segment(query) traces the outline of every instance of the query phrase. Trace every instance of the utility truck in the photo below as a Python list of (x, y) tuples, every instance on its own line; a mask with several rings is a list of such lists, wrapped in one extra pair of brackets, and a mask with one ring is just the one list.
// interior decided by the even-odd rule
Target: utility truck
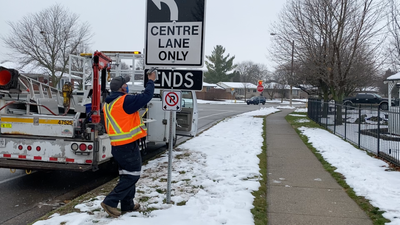
[[(62, 91), (47, 84), (30, 78), (28, 74), (23, 74), (16, 70), (11, 68), (0, 67), (0, 168), (35, 170), (62, 170), (77, 171), (98, 170), (100, 164), (107, 162), (112, 158), (110, 140), (104, 128), (102, 110), (105, 98), (108, 94), (109, 81), (116, 76), (130, 76), (129, 89), (131, 94), (141, 93), (144, 89), (143, 55), (138, 52), (96, 52), (92, 54), (70, 55), (69, 72), (62, 81)], [(194, 91), (182, 91), (182, 112), (163, 111), (162, 106), (162, 90), (156, 89), (152, 100), (144, 107), (140, 111), (148, 132), (148, 136), (138, 141), (141, 151), (147, 151), (149, 144), (167, 144), (170, 134), (176, 142), (176, 135), (194, 136), (197, 132), (197, 99)], [(170, 133), (168, 127), (172, 122), (174, 129)], [(170, 122), (170, 113), (174, 115)]]

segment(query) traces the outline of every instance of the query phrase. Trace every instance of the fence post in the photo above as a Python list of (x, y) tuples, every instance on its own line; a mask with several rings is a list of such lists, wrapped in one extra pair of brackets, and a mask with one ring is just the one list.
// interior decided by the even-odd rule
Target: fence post
[(380, 154), (380, 118), (381, 120), (380, 115), (380, 107), (378, 107), (378, 121), (377, 136), (377, 156), (381, 155)]
[(325, 125), (325, 129), (328, 129), (328, 116), (329, 106), (328, 104), (330, 103), (326, 103), (324, 100), (323, 102), (323, 110), (326, 111)]
[(358, 148), (360, 148), (361, 134), (361, 105), (359, 105), (359, 113), (358, 122), (359, 120), (358, 125)]
[(336, 130), (337, 120), (337, 105), (335, 101), (334, 110), (334, 121), (333, 119), (334, 123), (334, 134), (336, 134)]
[(321, 104), (320, 100), (317, 100), (316, 105), (317, 103), (317, 112), (316, 110), (317, 115), (315, 116), (317, 116), (318, 124), (322, 126), (322, 122), (321, 109)]

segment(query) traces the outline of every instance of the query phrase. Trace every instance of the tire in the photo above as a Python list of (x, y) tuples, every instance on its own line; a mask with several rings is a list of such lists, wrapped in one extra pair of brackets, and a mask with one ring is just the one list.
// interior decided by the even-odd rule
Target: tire
[(342, 104), (345, 106), (353, 106), (353, 103), (349, 101), (347, 101)]
[(265, 105), (265, 101), (264, 103), (261, 104), (264, 105)]
[(388, 103), (381, 103), (379, 106), (380, 109), (383, 110), (388, 110)]

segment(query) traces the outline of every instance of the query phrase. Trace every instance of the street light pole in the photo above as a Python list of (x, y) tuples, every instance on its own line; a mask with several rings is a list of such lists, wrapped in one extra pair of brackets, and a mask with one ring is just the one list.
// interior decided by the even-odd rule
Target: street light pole
[(291, 62), (291, 70), (290, 85), (290, 107), (292, 107), (292, 82), (294, 70), (294, 40), (292, 40), (292, 47)]

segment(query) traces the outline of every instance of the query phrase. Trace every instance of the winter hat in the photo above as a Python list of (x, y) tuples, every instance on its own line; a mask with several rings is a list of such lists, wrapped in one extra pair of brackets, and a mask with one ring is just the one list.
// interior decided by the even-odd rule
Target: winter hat
[(110, 87), (111, 91), (115, 92), (119, 90), (123, 85), (124, 84), (130, 81), (130, 77), (129, 76), (121, 77), (123, 76), (120, 76), (113, 78), (110, 83)]

